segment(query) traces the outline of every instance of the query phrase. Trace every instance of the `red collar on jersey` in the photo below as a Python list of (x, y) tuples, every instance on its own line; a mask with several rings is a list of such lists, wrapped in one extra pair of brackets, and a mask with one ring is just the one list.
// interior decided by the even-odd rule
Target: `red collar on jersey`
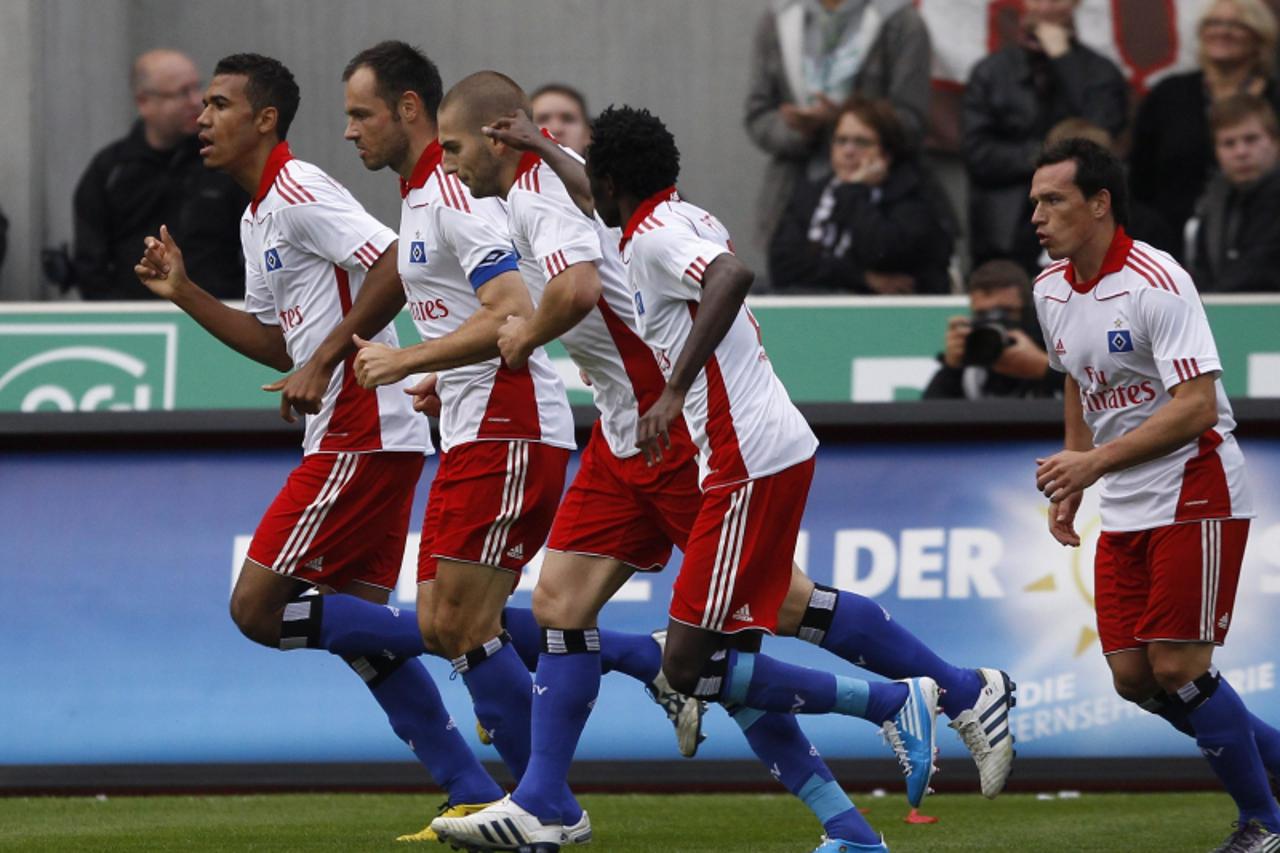
[(680, 200), (676, 187), (672, 185), (652, 195), (641, 203), (630, 218), (625, 227), (619, 246), (620, 252), (630, 240), (638, 227), (656, 208), (660, 204), (672, 200)]
[(250, 208), (251, 214), (255, 214), (259, 204), (266, 196), (284, 165), (294, 158), (286, 141), (280, 141), (271, 151), (264, 167), (257, 191), (254, 196)]
[(1092, 279), (1086, 282), (1078, 282), (1075, 277), (1074, 264), (1068, 264), (1064, 272), (1066, 280), (1077, 293), (1084, 294), (1093, 289), (1103, 277), (1123, 270), (1133, 242), (1122, 226), (1117, 226), (1116, 231), (1104, 257), (1098, 274)]
[[(517, 180), (532, 169), (541, 162), (542, 158), (532, 151), (526, 151), (522, 156), (517, 167), (515, 178)], [(541, 134), (557, 144), (561, 144), (550, 132), (543, 128)]]
[(424, 151), (414, 168), (408, 181), (400, 178), (400, 193), (403, 200), (411, 190), (423, 187), (430, 175), (441, 162), (442, 158), (442, 149), (437, 139), (433, 139)]

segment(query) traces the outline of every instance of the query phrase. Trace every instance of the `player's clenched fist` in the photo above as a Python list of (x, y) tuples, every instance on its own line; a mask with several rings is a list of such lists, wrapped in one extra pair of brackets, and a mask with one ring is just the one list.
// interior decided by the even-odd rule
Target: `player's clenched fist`
[(181, 251), (165, 225), (161, 225), (159, 238), (151, 236), (145, 238), (143, 255), (135, 266), (135, 273), (141, 282), (158, 296), (172, 300), (182, 286), (189, 284)]
[(663, 461), (663, 449), (670, 449), (671, 443), (669, 432), (670, 425), (682, 414), (684, 395), (677, 393), (668, 385), (658, 399), (638, 421), (636, 446), (643, 451), (648, 465), (655, 465)]
[(524, 333), (527, 327), (525, 319), (515, 315), (509, 315), (498, 331), (498, 345), (500, 353), (508, 366), (517, 370), (525, 366), (531, 354), (532, 348), (528, 346), (527, 338)]
[(369, 342), (353, 334), (353, 340), (358, 349), (354, 363), (357, 382), (364, 388), (374, 388), (396, 382), (408, 375), (408, 371), (401, 363), (402, 350), (379, 343)]

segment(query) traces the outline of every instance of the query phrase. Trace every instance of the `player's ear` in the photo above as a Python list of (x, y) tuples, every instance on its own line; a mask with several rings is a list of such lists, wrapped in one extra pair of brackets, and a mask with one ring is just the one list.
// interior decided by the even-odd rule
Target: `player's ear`
[(397, 111), (399, 119), (405, 122), (411, 122), (415, 121), (422, 111), (422, 104), (416, 93), (411, 91), (406, 91), (400, 97), (397, 104)]
[(1104, 188), (1098, 191), (1090, 200), (1091, 211), (1096, 219), (1101, 219), (1111, 210), (1112, 202), (1110, 190)]
[(268, 106), (259, 111), (255, 119), (255, 124), (260, 134), (265, 135), (276, 131), (278, 123), (278, 111), (276, 107), (272, 106)]

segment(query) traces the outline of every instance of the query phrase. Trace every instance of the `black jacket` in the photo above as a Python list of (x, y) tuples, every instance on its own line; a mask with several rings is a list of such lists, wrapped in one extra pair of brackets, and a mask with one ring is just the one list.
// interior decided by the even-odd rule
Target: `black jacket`
[[(1161, 212), (1173, 233), (1180, 236), (1217, 165), (1207, 117), (1210, 104), (1202, 71), (1170, 75), (1160, 81), (1142, 101), (1136, 115), (1130, 161), (1130, 187), (1133, 198)], [(1280, 87), (1269, 81), (1263, 95), (1280, 111)], [(1183, 249), (1180, 239), (1174, 247), (1158, 246), (1181, 258)]]
[(810, 240), (810, 225), (830, 181), (808, 182), (798, 186), (770, 244), (769, 263), (771, 283), (776, 290), (815, 293), (870, 293), (863, 276), (866, 271), (910, 274), (916, 281), (916, 293), (945, 293), (949, 291), (948, 266), (954, 242), (953, 218), (942, 193), (916, 163), (909, 161), (893, 165), (880, 188), (859, 184), (839, 184), (834, 187), (834, 206), (820, 240)]
[(1011, 45), (981, 60), (972, 71), (964, 94), (962, 151), (970, 183), (969, 234), (974, 265), (993, 258), (1012, 258), (1034, 269), (1040, 250), (1029, 222), (1030, 210), (1027, 198), (1036, 160), (1048, 131), (1063, 118), (1082, 117), (1118, 136), (1125, 126), (1129, 99), (1129, 85), (1113, 62), (1073, 40), (1070, 51), (1056, 60), (1031, 52), (1021, 45)]
[(126, 137), (108, 145), (93, 158), (76, 188), (74, 198), (75, 230), (74, 264), (81, 293), (87, 299), (145, 299), (152, 295), (136, 278), (133, 268), (142, 254), (144, 237), (158, 234), (160, 224), (166, 224), (182, 251), (190, 279), (220, 298), (244, 297), (243, 265), (238, 228), (249, 197), (228, 176), (205, 168), (198, 153), (199, 144), (194, 136), (170, 151), (157, 151), (148, 146), (140, 120)]
[(1220, 173), (1212, 179), (1198, 207), (1199, 226), (1196, 235), (1193, 279), (1199, 292), (1280, 292), (1280, 169), (1276, 169), (1247, 188), (1234, 189)]

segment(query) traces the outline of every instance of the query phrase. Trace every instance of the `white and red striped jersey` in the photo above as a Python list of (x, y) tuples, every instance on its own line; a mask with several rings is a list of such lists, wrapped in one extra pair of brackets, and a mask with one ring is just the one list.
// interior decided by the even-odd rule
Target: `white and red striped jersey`
[[(282, 142), (271, 152), (258, 188), (241, 221), (241, 238), (246, 267), (245, 310), (264, 324), (280, 326), (295, 368), (305, 364), (350, 308), (369, 269), (396, 238), (394, 233), (366, 212), (350, 193), (315, 165), (294, 159), (286, 142)], [(305, 418), (304, 452), (432, 451), (427, 420), (412, 410), (402, 382), (371, 390), (360, 388), (355, 379), (352, 354), (334, 370), (319, 413)], [(371, 339), (395, 347), (398, 343), (394, 328), (389, 325)]]
[(560, 178), (534, 154), (523, 157), (516, 181), (506, 197), (512, 239), (519, 255), (520, 269), (536, 301), (540, 301), (548, 281), (575, 263), (595, 263), (603, 287), (596, 309), (559, 338), (564, 348), (588, 378), (606, 442), (615, 456), (625, 459), (640, 452), (635, 446), (637, 417), (656, 401), (666, 383), (652, 352), (640, 336), (634, 316), (633, 303), (612, 232), (597, 219), (586, 217), (576, 206)]
[[(685, 399), (684, 415), (699, 452), (702, 489), (722, 487), (776, 473), (808, 459), (816, 450), (818, 441), (772, 369), (757, 323), (744, 304), (703, 370), (698, 375)], [(728, 231), (709, 213), (680, 199), (673, 187), (647, 200), (635, 213), (625, 229), (621, 249), (633, 295), (638, 326), (667, 377), (682, 352), (701, 302), (703, 274), (719, 255), (733, 252)]]
[[(458, 330), (481, 306), (476, 292), (497, 275), (518, 270), (501, 203), (495, 199), (475, 199), (455, 176), (444, 174), (439, 144), (433, 141), (419, 160), (408, 182), (401, 181), (402, 209), (398, 262), (412, 318), (423, 339), (437, 339)], [(575, 447), (572, 419), (564, 386), (544, 350), (538, 347), (524, 368), (513, 370), (500, 357), (439, 372), (438, 391), (442, 405), (440, 424), (442, 448), (446, 451), (459, 444), (480, 440), (531, 440), (571, 449)]]
[[(1193, 280), (1169, 255), (1129, 236), (1118, 229), (1095, 280), (1079, 282), (1070, 263), (1062, 260), (1043, 271), (1035, 283), (1035, 303), (1053, 369), (1067, 373), (1079, 384), (1081, 406), (1096, 447), (1132, 432), (1172, 399), (1169, 389), (1203, 374), (1221, 374), (1222, 367), (1207, 319)], [(1253, 513), (1245, 481), (1243, 457), (1232, 433), (1236, 422), (1219, 378), (1216, 383), (1218, 420), (1215, 426), (1182, 448), (1157, 459), (1103, 476), (1101, 502), (1102, 528), (1108, 531), (1143, 530), (1185, 521), (1251, 517)]]

